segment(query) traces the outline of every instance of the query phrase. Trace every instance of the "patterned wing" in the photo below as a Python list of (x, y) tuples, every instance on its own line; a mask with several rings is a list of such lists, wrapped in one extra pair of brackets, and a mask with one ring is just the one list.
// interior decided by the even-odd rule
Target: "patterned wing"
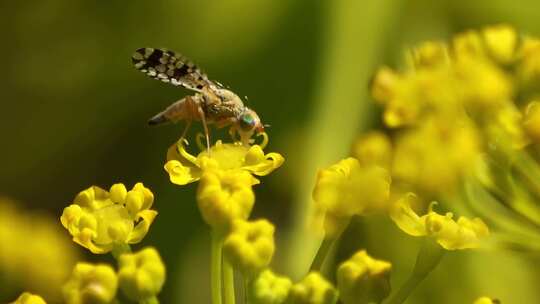
[(214, 84), (208, 78), (197, 66), (184, 56), (178, 53), (165, 49), (141, 48), (136, 50), (132, 57), (132, 62), (135, 68), (155, 79), (178, 86), (182, 86), (188, 89), (200, 91), (203, 87)]

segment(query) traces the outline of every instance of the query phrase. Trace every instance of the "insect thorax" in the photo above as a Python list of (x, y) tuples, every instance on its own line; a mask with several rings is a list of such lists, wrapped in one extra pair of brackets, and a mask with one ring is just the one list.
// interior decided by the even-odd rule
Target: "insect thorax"
[(242, 114), (245, 110), (245, 106), (241, 100), (236, 94), (229, 90), (220, 88), (216, 88), (211, 91), (211, 94), (205, 94), (205, 113), (209, 116), (210, 120), (219, 120), (229, 118), (236, 118)]

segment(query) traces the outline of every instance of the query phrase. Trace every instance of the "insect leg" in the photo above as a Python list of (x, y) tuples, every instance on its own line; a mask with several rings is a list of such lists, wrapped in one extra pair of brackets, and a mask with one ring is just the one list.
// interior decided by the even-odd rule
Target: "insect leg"
[(185, 127), (182, 133), (180, 140), (183, 140), (185, 137), (191, 125), (192, 121), (193, 120), (187, 120), (186, 123)]
[(205, 116), (205, 114), (202, 108), (200, 107), (199, 106), (198, 110), (203, 126), (205, 134), (207, 147), (208, 154), (210, 154), (210, 143), (209, 132)]

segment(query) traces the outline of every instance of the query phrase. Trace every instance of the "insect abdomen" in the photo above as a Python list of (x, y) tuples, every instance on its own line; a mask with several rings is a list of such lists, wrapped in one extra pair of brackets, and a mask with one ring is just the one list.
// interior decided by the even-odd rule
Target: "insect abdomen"
[(165, 115), (165, 113), (163, 112), (161, 112), (159, 113), (150, 119), (148, 120), (148, 124), (152, 126), (162, 124), (168, 122), (170, 122), (169, 121)]
[(196, 95), (194, 96), (188, 96), (177, 101), (168, 107), (163, 111), (151, 118), (148, 122), (151, 125), (155, 125), (162, 124), (168, 122), (177, 122), (183, 120), (199, 120), (198, 112), (200, 100), (200, 96)]

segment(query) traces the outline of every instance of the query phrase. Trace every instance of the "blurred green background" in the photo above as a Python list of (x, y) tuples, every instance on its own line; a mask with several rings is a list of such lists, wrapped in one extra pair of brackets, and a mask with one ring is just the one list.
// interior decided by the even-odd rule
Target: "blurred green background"
[[(163, 167), (166, 150), (180, 135), (183, 126), (147, 127), (146, 119), (190, 92), (146, 78), (131, 66), (130, 55), (138, 47), (166, 47), (187, 55), (214, 79), (226, 84), (241, 96), (248, 96), (247, 104), (258, 112), (264, 122), (271, 125), (269, 151), (281, 152), (286, 158), (286, 164), (256, 187), (257, 203), (252, 217), (266, 217), (277, 225), (278, 253), (274, 263), (275, 268), (296, 278), (314, 253), (294, 241), (303, 224), (303, 217), (317, 169), (346, 156), (352, 140), (361, 130), (378, 123), (378, 114), (366, 92), (369, 78), (376, 66), (384, 63), (394, 65), (400, 61), (403, 48), (426, 39), (445, 39), (457, 31), (492, 23), (509, 22), (523, 32), (540, 36), (540, 2), (531, 0), (513, 1), (494, 0), (470, 1), (373, 1), (277, 1), (273, 0), (185, 1), (50, 1), (3, 1), (0, 6), (2, 72), (0, 76), (0, 139), (0, 193), (22, 202), (20, 208), (44, 210), (57, 218), (78, 192), (93, 184), (106, 188), (119, 181), (130, 185), (142, 181), (156, 196), (155, 207), (160, 213), (145, 240), (134, 248), (150, 245), (157, 246), (167, 265), (168, 279), (161, 296), (163, 303), (208, 303), (209, 231), (200, 218), (194, 199), (195, 185), (180, 187), (171, 184)], [(540, 283), (539, 258), (512, 253), (459, 252), (449, 256), (415, 294), (411, 303), (470, 303), (477, 296), (484, 294), (498, 297), (505, 303), (537, 303), (540, 299), (536, 286)], [(347, 258), (356, 248), (365, 247), (374, 256), (393, 261), (395, 286), (399, 286), (412, 267), (418, 243), (398, 231), (387, 219), (369, 218), (352, 226), (337, 254), (338, 258)], [(12, 294), (0, 295), (0, 303), (15, 298), (18, 289)], [(111, 260), (107, 257), (86, 255), (85, 260)], [(203, 128), (192, 128), (192, 136)], [(225, 135), (215, 132), (213, 139)]]

